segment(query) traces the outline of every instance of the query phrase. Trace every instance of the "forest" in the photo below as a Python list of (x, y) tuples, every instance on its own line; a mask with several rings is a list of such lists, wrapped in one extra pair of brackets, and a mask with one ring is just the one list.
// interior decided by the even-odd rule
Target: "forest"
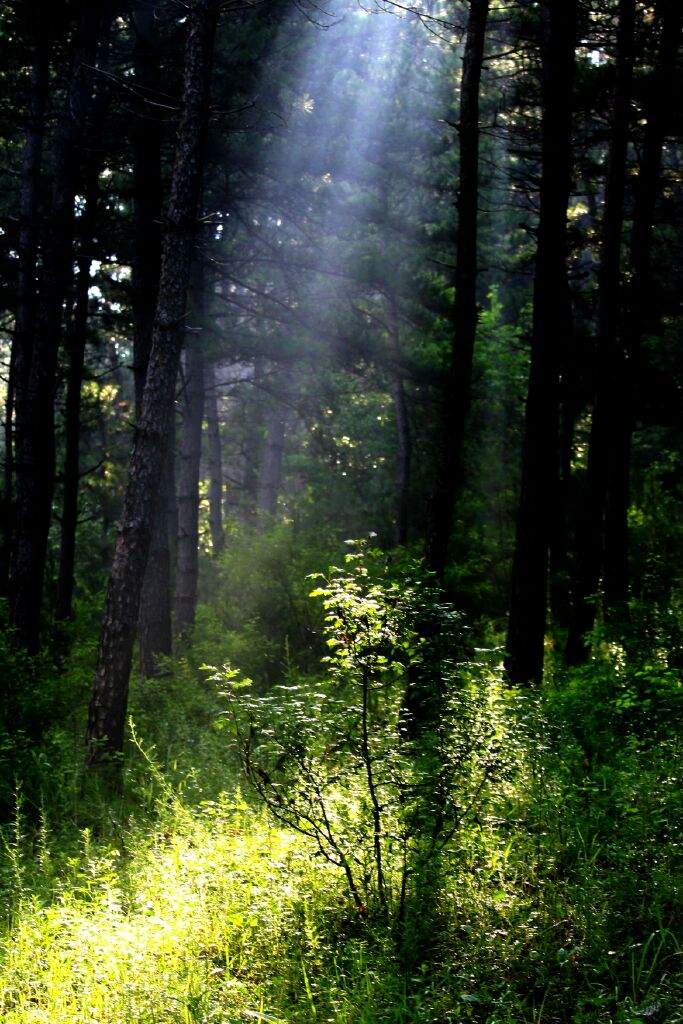
[(0, 13), (0, 1021), (23, 1024), (683, 1024), (683, 461), (683, 2), (675, 0), (4, 0)]

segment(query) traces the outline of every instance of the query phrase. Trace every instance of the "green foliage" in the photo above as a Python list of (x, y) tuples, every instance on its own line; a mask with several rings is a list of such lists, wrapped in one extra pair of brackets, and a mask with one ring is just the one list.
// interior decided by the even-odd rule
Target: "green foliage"
[[(364, 914), (371, 906), (404, 926), (408, 901), (418, 902), (426, 874), (437, 872), (437, 860), (461, 828), (494, 800), (502, 779), (511, 777), (519, 745), (513, 717), (506, 720), (506, 699), (499, 684), (472, 664), (454, 662), (461, 620), (414, 564), (390, 571), (385, 556), (354, 543), (343, 567), (312, 575), (318, 584), (309, 596), (323, 600), (326, 675), (319, 679), (290, 677), (261, 696), (234, 669), (227, 668), (213, 677), (227, 685), (228, 721), (249, 782), (279, 821), (315, 841), (320, 856), (343, 871), (357, 910)], [(410, 689), (429, 685), (430, 720), (414, 720), (419, 703)]]

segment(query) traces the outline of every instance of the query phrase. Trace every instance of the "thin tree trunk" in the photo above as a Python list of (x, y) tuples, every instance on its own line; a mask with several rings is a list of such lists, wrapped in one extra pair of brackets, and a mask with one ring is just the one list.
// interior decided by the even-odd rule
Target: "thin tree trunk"
[(263, 418), (261, 390), (264, 372), (264, 357), (256, 356), (253, 366), (252, 391), (247, 401), (247, 408), (245, 412), (246, 426), (246, 433), (244, 441), (242, 474), (241, 475), (241, 511), (243, 520), (247, 523), (252, 522), (257, 506), (259, 471), (262, 444)]
[(567, 273), (567, 213), (570, 183), (572, 113), (571, 109), (575, 62), (576, 0), (543, 0), (540, 11), (542, 48), (542, 176), (534, 289), (530, 376), (526, 407), (521, 490), (512, 576), (512, 591), (508, 629), (506, 665), (511, 682), (520, 686), (542, 679), (548, 584), (548, 555), (557, 485), (560, 353), (570, 348), (562, 336), (572, 322)]
[(272, 517), (276, 512), (278, 496), (281, 488), (284, 447), (289, 408), (286, 403), (288, 395), (290, 374), (286, 371), (274, 374), (274, 387), (266, 414), (266, 432), (262, 457), (259, 468), (257, 499), (258, 512)]
[(650, 82), (644, 145), (636, 192), (636, 201), (630, 246), (631, 281), (628, 295), (624, 342), (620, 349), (615, 385), (618, 401), (615, 411), (607, 472), (608, 482), (605, 520), (604, 594), (607, 613), (623, 609), (628, 596), (629, 578), (628, 535), (629, 478), (631, 445), (637, 405), (641, 339), (653, 312), (652, 249), (656, 207), (661, 190), (662, 151), (672, 115), (670, 104), (674, 94), (683, 19), (683, 8), (678, 0), (658, 0), (657, 12), (661, 22), (661, 41), (657, 64)]
[[(65, 452), (59, 564), (55, 616), (58, 621), (72, 619), (73, 609), (74, 575), (80, 469), (81, 395), (87, 337), (91, 256), (85, 255), (79, 258), (73, 317), (68, 339), (69, 357), (65, 411)], [(94, 202), (91, 196), (87, 203)]]
[(204, 388), (202, 343), (200, 338), (190, 336), (184, 359), (184, 382), (182, 403), (182, 420), (178, 480), (178, 515), (177, 562), (175, 604), (175, 631), (181, 635), (188, 635), (194, 625), (197, 599), (198, 569), (199, 485), (201, 453)]
[(597, 599), (603, 565), (604, 520), (607, 498), (609, 466), (619, 408), (625, 397), (620, 393), (623, 381), (620, 335), (621, 291), (621, 254), (630, 106), (633, 72), (636, 0), (620, 0), (617, 37), (616, 75), (606, 183), (599, 290), (597, 376), (592, 418), (585, 489), (577, 532), (576, 571), (573, 585), (571, 622), (568, 635), (566, 655), (569, 665), (584, 661), (590, 651), (585, 638), (594, 625)]
[(209, 519), (213, 553), (217, 555), (223, 551), (225, 544), (225, 537), (223, 527), (223, 477), (222, 452), (215, 368), (211, 363), (205, 370), (205, 401), (207, 433), (209, 481)]
[(36, 270), (39, 236), (39, 208), (49, 77), (49, 36), (40, 29), (34, 45), (30, 85), (28, 114), (23, 159), (19, 207), (18, 282), (14, 337), (12, 343), (5, 415), (5, 450), (2, 548), (0, 552), (0, 594), (8, 594), (10, 555), (12, 546), (14, 481), (14, 435), (13, 422), (15, 404), (22, 423), (27, 421), (27, 390), (36, 317)]
[(120, 753), (123, 747), (133, 643), (143, 579), (151, 539), (153, 516), (152, 497), (159, 488), (174, 405), (176, 380), (183, 336), (194, 237), (202, 175), (212, 62), (219, 6), (217, 0), (196, 0), (186, 13), (188, 26), (182, 106), (169, 201), (163, 232), (161, 276), (151, 351), (139, 424), (132, 455), (117, 546), (107, 593), (99, 655), (86, 737), (89, 764), (97, 763), (106, 754)]
[(80, 153), (92, 97), (93, 66), (102, 25), (103, 10), (85, 5), (77, 27), (71, 83), (59, 127), (55, 150), (52, 204), (44, 235), (38, 307), (29, 371), (26, 378), (25, 401), (18, 403), (16, 409), (16, 510), (11, 579), (10, 612), (18, 643), (34, 654), (39, 648), (41, 611), (49, 529), (51, 520), (56, 458), (54, 411), (57, 361), (63, 326), (62, 310), (73, 270), (74, 203)]
[[(73, 610), (74, 576), (80, 479), (81, 399), (88, 329), (91, 252), (95, 239), (100, 194), (99, 179), (103, 164), (102, 138), (111, 99), (111, 90), (107, 78), (98, 83), (98, 91), (92, 106), (91, 117), (92, 127), (88, 139), (88, 155), (83, 173), (83, 192), (85, 196), (85, 210), (79, 221), (80, 253), (77, 262), (73, 308), (67, 332), (68, 365), (65, 410), (65, 447), (59, 565), (55, 606), (55, 620), (64, 621), (72, 618)], [(106, 66), (109, 62), (103, 53), (99, 64)]]
[(459, 186), (457, 203), (458, 221), (455, 284), (455, 332), (452, 345), (451, 361), (442, 401), (436, 486), (431, 505), (426, 552), (427, 566), (442, 579), (445, 571), (456, 496), (460, 486), (466, 419), (469, 411), (473, 357), (478, 317), (476, 300), (478, 239), (479, 145), (479, 95), (490, 0), (471, 0), (461, 81), (459, 126), (460, 154)]
[(401, 345), (399, 320), (395, 296), (392, 291), (389, 297), (389, 322), (393, 359), (395, 364), (391, 386), (396, 428), (395, 498), (396, 506), (394, 529), (394, 540), (397, 545), (405, 545), (408, 540), (412, 442), (403, 375), (401, 371)]

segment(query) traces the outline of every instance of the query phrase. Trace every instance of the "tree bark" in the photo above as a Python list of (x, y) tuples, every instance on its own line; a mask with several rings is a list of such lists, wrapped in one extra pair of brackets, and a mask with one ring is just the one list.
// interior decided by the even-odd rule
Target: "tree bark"
[(512, 590), (508, 630), (506, 665), (511, 682), (516, 685), (536, 684), (542, 680), (548, 582), (548, 554), (557, 485), (559, 410), (559, 356), (569, 347), (563, 335), (571, 326), (571, 309), (567, 275), (567, 211), (570, 185), (572, 117), (571, 113), (575, 59), (576, 0), (543, 0), (540, 11), (542, 59), (542, 170), (536, 263), (535, 267), (530, 375), (526, 407), (521, 490), (512, 573)]
[(266, 431), (263, 452), (259, 468), (257, 499), (258, 512), (270, 517), (275, 514), (282, 481), (283, 455), (289, 408), (286, 403), (288, 395), (290, 374), (286, 371), (274, 374), (274, 387), (269, 402), (266, 414)]
[(203, 357), (200, 338), (190, 336), (184, 359), (184, 372), (182, 405), (182, 420), (178, 480), (178, 515), (177, 562), (175, 604), (175, 629), (178, 634), (187, 636), (194, 625), (197, 600), (198, 566), (199, 489), (204, 395)]
[[(140, 418), (144, 388), (151, 349), (161, 263), (162, 176), (162, 124), (152, 103), (161, 93), (161, 49), (154, 6), (137, 0), (133, 5), (131, 21), (135, 36), (133, 56), (138, 103), (131, 126), (133, 161), (134, 252), (133, 265), (134, 369), (136, 420)], [(172, 655), (172, 632), (171, 509), (175, 499), (173, 463), (175, 442), (174, 417), (171, 417), (160, 487), (154, 501), (154, 515), (150, 547), (141, 594), (138, 632), (141, 675), (148, 678), (156, 673), (158, 655)]]
[(138, 631), (140, 666), (141, 676), (150, 678), (159, 673), (159, 656), (171, 656), (173, 649), (172, 622), (172, 547), (170, 539), (175, 526), (175, 414), (171, 414), (159, 489), (154, 503), (152, 533), (140, 600)]
[(620, 400), (615, 411), (610, 456), (607, 469), (608, 481), (605, 516), (604, 592), (606, 614), (623, 609), (628, 596), (629, 579), (628, 532), (629, 481), (631, 446), (638, 400), (638, 385), (641, 343), (643, 334), (652, 319), (656, 301), (652, 279), (652, 252), (656, 207), (661, 190), (662, 151), (670, 124), (671, 98), (674, 94), (683, 19), (683, 10), (678, 0), (660, 0), (656, 8), (661, 28), (661, 41), (657, 63), (651, 78), (646, 114), (647, 120), (643, 150), (636, 191), (636, 200), (630, 245), (631, 282), (627, 298), (627, 314), (623, 342), (620, 348), (616, 386)]
[(621, 253), (629, 125), (629, 112), (632, 90), (636, 0), (620, 0), (612, 119), (606, 180), (599, 290), (596, 388), (594, 397), (585, 491), (577, 532), (576, 570), (573, 587), (571, 620), (568, 635), (566, 657), (569, 664), (576, 664), (586, 659), (590, 650), (586, 638), (594, 624), (603, 565), (604, 521), (608, 487), (608, 467), (611, 460), (619, 408), (625, 397), (621, 393), (623, 379), (620, 336), (621, 292)]
[(153, 5), (137, 0), (133, 5), (131, 22), (135, 35), (133, 55), (136, 88), (140, 94), (131, 124), (131, 140), (133, 155), (133, 216), (134, 238), (133, 277), (134, 358), (133, 363), (137, 421), (140, 417), (144, 387), (148, 367), (159, 284), (161, 256), (162, 183), (162, 143), (161, 120), (148, 102), (161, 94), (160, 42)]
[(472, 367), (478, 317), (476, 300), (478, 241), (479, 147), (479, 95), (490, 0), (471, 0), (461, 81), (459, 126), (460, 154), (459, 185), (457, 204), (458, 221), (455, 281), (454, 335), (449, 370), (443, 393), (437, 457), (436, 485), (431, 504), (426, 553), (427, 567), (443, 579), (446, 566), (453, 514), (461, 477), (465, 428), (470, 402)]
[(95, 764), (105, 756), (122, 752), (133, 644), (145, 566), (149, 551), (153, 518), (153, 497), (159, 486), (174, 405), (176, 379), (184, 329), (191, 262), (203, 168), (204, 143), (207, 127), (211, 71), (219, 6), (217, 0), (195, 0), (187, 12), (187, 36), (182, 107), (177, 137), (170, 197), (163, 229), (161, 274), (152, 345), (139, 424), (132, 453), (117, 546), (108, 587), (98, 661), (86, 735), (88, 764)]
[(395, 498), (396, 506), (394, 529), (394, 542), (399, 546), (406, 544), (408, 540), (412, 445), (411, 431), (403, 375), (401, 371), (401, 349), (400, 328), (397, 305), (395, 295), (392, 290), (389, 296), (389, 326), (394, 364), (391, 386), (396, 428)]
[(49, 35), (38, 27), (33, 49), (28, 112), (22, 165), (19, 207), (19, 221), (17, 303), (14, 334), (11, 351), (5, 415), (5, 450), (2, 548), (0, 552), (0, 593), (6, 595), (8, 590), (13, 527), (14, 482), (14, 410), (16, 405), (22, 423), (27, 422), (27, 390), (36, 317), (36, 268), (38, 252), (40, 192), (49, 79)]
[(205, 401), (207, 432), (209, 483), (209, 519), (213, 553), (218, 556), (224, 549), (225, 539), (223, 527), (223, 476), (222, 453), (215, 368), (212, 363), (205, 370)]
[(77, 27), (70, 87), (60, 122), (55, 148), (52, 204), (45, 228), (37, 314), (29, 371), (26, 376), (25, 400), (16, 405), (16, 513), (11, 575), (10, 612), (18, 643), (33, 654), (39, 649), (41, 612), (49, 527), (51, 519), (56, 457), (54, 412), (57, 360), (63, 325), (63, 305), (71, 280), (73, 260), (74, 206), (79, 159), (92, 96), (93, 67), (104, 16), (103, 9), (85, 5)]
[[(59, 564), (55, 613), (55, 620), (64, 621), (71, 619), (73, 614), (74, 573), (78, 516), (78, 499), (80, 473), (81, 392), (83, 377), (88, 324), (91, 255), (82, 255), (78, 261), (78, 272), (76, 280), (73, 315), (68, 338), (69, 360), (65, 409), (65, 451)], [(95, 198), (91, 195), (88, 199), (88, 205), (92, 204)]]

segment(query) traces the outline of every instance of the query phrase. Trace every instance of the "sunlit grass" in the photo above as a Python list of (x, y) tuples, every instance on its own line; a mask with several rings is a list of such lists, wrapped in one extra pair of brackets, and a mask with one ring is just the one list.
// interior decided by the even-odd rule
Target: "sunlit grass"
[(158, 832), (123, 836), (123, 848), (94, 849), (86, 835), (82, 855), (44, 903), (37, 895), (20, 896), (2, 945), (0, 1015), (7, 1024), (38, 1021), (60, 1024), (222, 1020), (244, 1019), (243, 1014), (267, 1012), (276, 987), (290, 982), (283, 970), (303, 892), (316, 893), (330, 883), (324, 871), (310, 861), (309, 852), (291, 837), (270, 828), (241, 802), (226, 800), (205, 805), (191, 815), (178, 808)]

